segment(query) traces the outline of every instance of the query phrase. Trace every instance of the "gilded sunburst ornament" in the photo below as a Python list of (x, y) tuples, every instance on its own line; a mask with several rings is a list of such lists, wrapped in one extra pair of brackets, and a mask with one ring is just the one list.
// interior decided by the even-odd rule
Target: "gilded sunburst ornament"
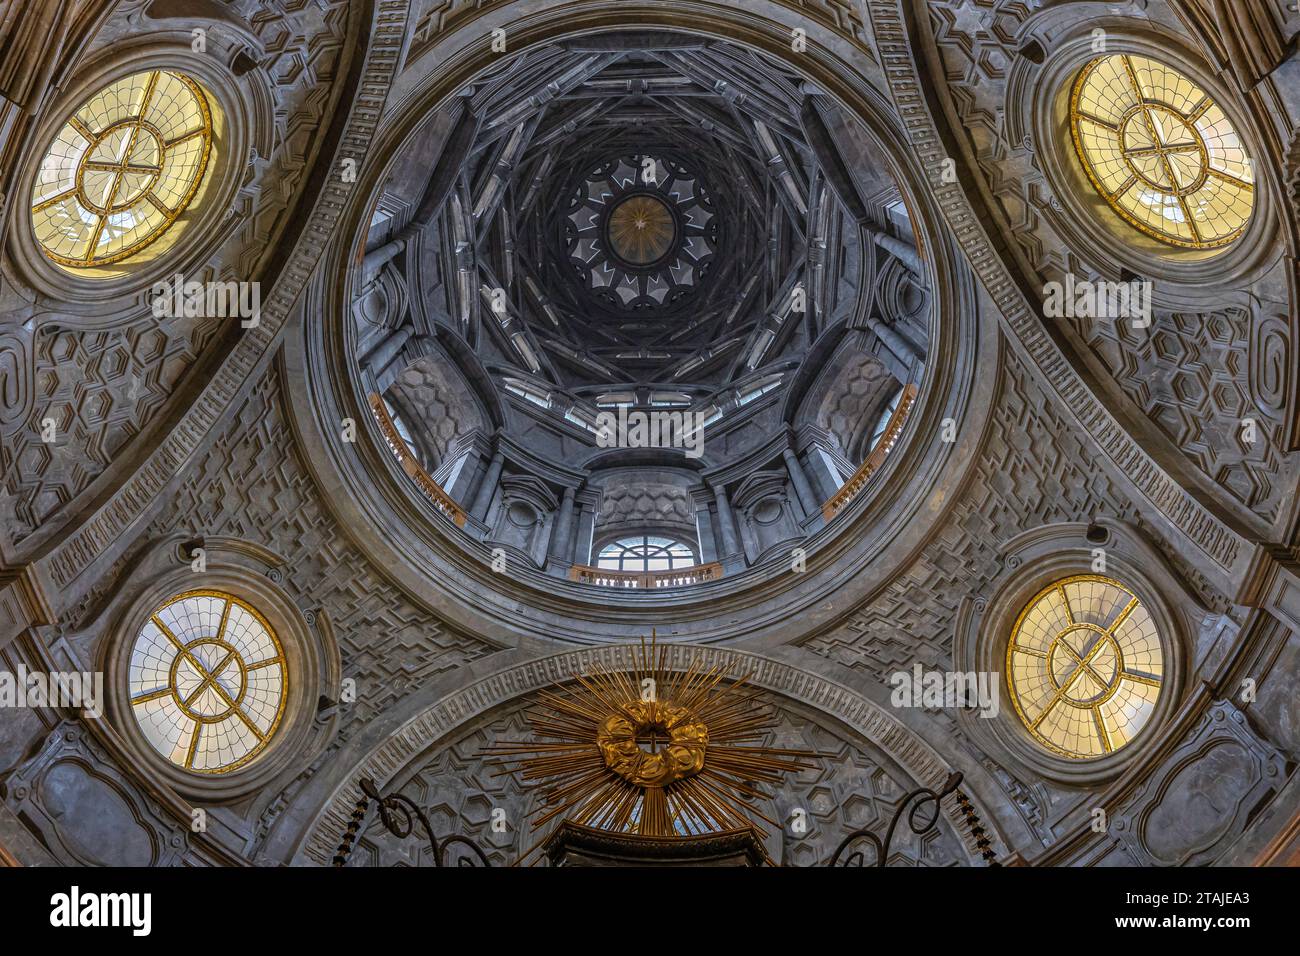
[(812, 768), (813, 751), (769, 747), (762, 744), (776, 721), (772, 710), (759, 703), (746, 675), (731, 681), (723, 667), (703, 667), (698, 653), (679, 671), (667, 667), (668, 648), (642, 642), (629, 670), (597, 668), (576, 678), (576, 684), (541, 692), (538, 709), (527, 714), (535, 740), (500, 742), (487, 750), (541, 795), (541, 806), (533, 815), (534, 830), (559, 817), (594, 828), (650, 836), (681, 836), (750, 828), (762, 831), (755, 818), (777, 828), (779, 824), (755, 808), (754, 801), (768, 798), (759, 785), (779, 782), (784, 774)]

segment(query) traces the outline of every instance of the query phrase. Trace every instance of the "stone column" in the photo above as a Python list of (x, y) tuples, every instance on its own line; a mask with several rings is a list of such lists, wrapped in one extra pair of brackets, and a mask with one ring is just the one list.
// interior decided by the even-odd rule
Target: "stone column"
[(589, 565), (593, 562), (592, 544), (600, 496), (599, 491), (587, 488), (575, 496), (577, 510), (575, 523), (572, 560), (574, 564)]
[(811, 514), (820, 509), (815, 493), (799, 459), (793, 449), (787, 448), (782, 453), (786, 465), (799, 500), (806, 514)]
[(809, 476), (813, 484), (815, 494), (823, 503), (835, 494), (841, 486), (842, 482), (839, 468), (831, 463), (825, 450), (815, 444), (809, 451), (808, 462), (805, 474)]
[(880, 232), (873, 232), (873, 239), (876, 245), (898, 258), (915, 277), (922, 278), (927, 274), (923, 261), (915, 247), (886, 233)]
[(364, 367), (370, 368), (374, 373), (378, 377), (397, 356), (413, 334), (413, 329), (408, 325), (394, 331), (385, 337), (364, 355), (359, 360)]
[(453, 463), (458, 459), (463, 459), (459, 468), (454, 472), (447, 475), (443, 484), (443, 490), (459, 505), (463, 508), (467, 507), (473, 477), (482, 459), (478, 449), (472, 446), (464, 447), (454, 443), (448, 449), (446, 461)]
[(370, 278), (385, 264), (390, 261), (405, 248), (407, 242), (403, 239), (395, 239), (365, 254), (362, 264), (362, 273), (364, 278)]
[(923, 357), (911, 342), (887, 324), (874, 317), (869, 317), (866, 324), (897, 360), (904, 365), (910, 368), (913, 363), (923, 360)]
[(502, 472), (504, 460), (502, 453), (498, 450), (493, 455), (488, 467), (478, 487), (471, 510), (474, 517), (485, 522), (490, 505)]
[(723, 545), (723, 557), (734, 555), (740, 552), (735, 523), (729, 500), (724, 487), (719, 486), (713, 487)]
[(566, 486), (563, 492), (563, 497), (555, 523), (552, 545), (550, 555), (560, 561), (571, 563), (572, 559), (571, 547), (574, 517), (575, 488)]

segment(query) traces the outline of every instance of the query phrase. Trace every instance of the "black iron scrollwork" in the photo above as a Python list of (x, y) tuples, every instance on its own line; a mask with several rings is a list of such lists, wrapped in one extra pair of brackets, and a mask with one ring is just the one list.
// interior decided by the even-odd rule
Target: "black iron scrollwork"
[(450, 835), (439, 841), (424, 811), (409, 798), (399, 792), (381, 796), (373, 780), (363, 777), (358, 783), (364, 796), (357, 803), (333, 861), (335, 867), (344, 867), (351, 855), (354, 845), (371, 802), (377, 802), (380, 820), (389, 833), (403, 840), (412, 834), (418, 821), (428, 842), (435, 867), (447, 865), (447, 855), (452, 845), (461, 845), (469, 848), (477, 857), (479, 864), (466, 857), (458, 859), (458, 866), (491, 866), (490, 862), (481, 848), (468, 838), (460, 835)]
[[(936, 829), (940, 817), (942, 800), (956, 792), (963, 779), (961, 772), (954, 772), (947, 778), (939, 792), (929, 788), (919, 788), (906, 794), (897, 805), (883, 840), (869, 829), (859, 829), (847, 835), (840, 843), (830, 861), (829, 866), (867, 866), (865, 847), (854, 849), (840, 862), (841, 855), (854, 844), (867, 844), (875, 853), (874, 866), (883, 867), (887, 865), (891, 844), (899, 823), (906, 813), (908, 826), (914, 834), (922, 835)], [(983, 856), (992, 865), (996, 865), (990, 842), (965, 794), (957, 793), (958, 803), (967, 823), (971, 827)]]

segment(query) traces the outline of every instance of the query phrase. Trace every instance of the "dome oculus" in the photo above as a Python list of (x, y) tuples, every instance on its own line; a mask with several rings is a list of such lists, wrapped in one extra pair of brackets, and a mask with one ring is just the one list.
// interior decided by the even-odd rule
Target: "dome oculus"
[(607, 228), (611, 252), (634, 266), (646, 266), (664, 257), (674, 245), (677, 231), (672, 213), (660, 199), (646, 195), (635, 195), (621, 201), (610, 212), (607, 218)]
[(598, 301), (613, 309), (646, 310), (675, 304), (696, 290), (704, 276), (711, 270), (718, 228), (711, 198), (692, 173), (670, 159), (654, 155), (636, 154), (603, 163), (588, 172), (572, 195), (562, 225), (569, 262)]
[(196, 773), (223, 774), (241, 767), (263, 751), (278, 726), (286, 704), (287, 679), (283, 649), (271, 626), (250, 604), (230, 595), (214, 591), (188, 591), (170, 600), (155, 611), (137, 635), (128, 667), (130, 706), (143, 735), (158, 753), (177, 766)]
[(1072, 92), (1070, 108), (1071, 129), (1078, 156), (1096, 190), (1119, 216), (1148, 236), (1178, 247), (1215, 249), (1240, 237), (1255, 205), (1252, 160), (1232, 123), (1209, 95), (1173, 68), (1145, 57), (1124, 54), (1101, 57), (1090, 62), (1079, 75)]
[(190, 77), (174, 72), (157, 70), (133, 74), (108, 85), (86, 100), (65, 123), (44, 155), (31, 193), (32, 227), (44, 254), (55, 263), (74, 269), (91, 268), (125, 260), (161, 238), (183, 213), (199, 189), (208, 168), (213, 136), (213, 116), (206, 95)]
[(1129, 744), (1150, 720), (1164, 681), (1163, 646), (1153, 618), (1132, 591), (1115, 580), (1095, 575), (1081, 575), (1060, 580), (1038, 593), (1025, 607), (1015, 625), (1008, 644), (1006, 665), (1011, 696), (1016, 712), (1033, 738), (1048, 750), (1065, 757), (1083, 760), (1105, 756)]

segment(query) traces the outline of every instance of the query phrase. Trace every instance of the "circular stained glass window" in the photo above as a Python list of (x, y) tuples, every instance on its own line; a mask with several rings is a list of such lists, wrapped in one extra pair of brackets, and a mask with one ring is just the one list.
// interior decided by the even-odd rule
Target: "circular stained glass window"
[(1077, 759), (1100, 758), (1129, 744), (1150, 720), (1162, 686), (1164, 672), (1162, 642), (1154, 621), (1137, 596), (1118, 581), (1095, 575), (1079, 575), (1058, 581), (1037, 594), (1023, 610), (1013, 629), (1007, 651), (1007, 670), (1012, 700), (1017, 713), (1035, 740), (1056, 754)]
[(1212, 98), (1183, 74), (1166, 65), (1145, 57), (1125, 54), (1101, 57), (1086, 65), (1074, 86), (1069, 113), (1076, 150), (1095, 188), (1117, 214), (1144, 233), (1174, 246), (1212, 249), (1234, 241), (1243, 231), (1254, 206), (1254, 179), (1251, 157), (1235, 128)]
[(128, 676), (131, 709), (147, 741), (165, 758), (183, 769), (206, 774), (224, 774), (245, 765), (266, 747), (280, 722), (286, 702), (287, 680), (283, 650), (271, 626), (253, 607), (236, 597), (215, 591), (191, 591), (177, 596), (156, 610), (139, 632), (131, 653)]
[(117, 262), (136, 254), (163, 236), (191, 202), (203, 181), (209, 163), (213, 134), (213, 117), (206, 95), (194, 80), (180, 73), (158, 70), (127, 76), (100, 90), (81, 105), (60, 130), (42, 160), (31, 195), (32, 221), (36, 237), (48, 259), (70, 268), (90, 268)]

